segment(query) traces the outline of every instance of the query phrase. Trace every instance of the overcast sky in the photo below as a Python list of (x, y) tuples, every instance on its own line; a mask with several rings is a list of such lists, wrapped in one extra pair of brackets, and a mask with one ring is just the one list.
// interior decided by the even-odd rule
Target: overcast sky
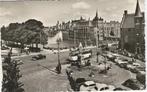
[[(112, 20), (121, 21), (124, 11), (124, 10), (128, 10), (128, 13), (133, 13), (135, 12), (136, 4), (137, 0), (61, 0), (57, 1), (53, 0), (35, 1), (20, 1), (22, 0), (15, 2), (0, 2), (0, 28), (2, 25), (6, 25), (6, 27), (9, 23), (16, 22), (23, 22), (29, 19), (35, 19), (39, 20), (43, 22), (44, 26), (48, 26), (55, 25), (58, 19), (60, 21), (65, 21), (65, 22), (69, 20), (79, 19), (80, 16), (82, 16), (87, 19), (90, 17), (92, 20), (95, 15), (96, 9), (98, 12), (98, 16), (99, 16), (105, 19), (104, 20), (108, 21)], [(145, 9), (144, 0), (139, 0), (141, 11), (144, 11)]]

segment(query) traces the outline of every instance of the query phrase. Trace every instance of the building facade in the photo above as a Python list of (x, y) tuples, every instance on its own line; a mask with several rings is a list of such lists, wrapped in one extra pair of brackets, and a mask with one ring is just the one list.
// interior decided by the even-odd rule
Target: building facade
[[(69, 43), (77, 44), (82, 43), (83, 46), (92, 45), (96, 45), (96, 39), (98, 36), (98, 43), (102, 44), (104, 40), (112, 40), (119, 39), (120, 35), (120, 23), (117, 21), (112, 21), (108, 22), (104, 21), (104, 19), (100, 17), (98, 17), (98, 13), (96, 11), (96, 14), (94, 18), (92, 19), (88, 18), (90, 19), (85, 19), (81, 17), (79, 17), (81, 18), (77, 20), (73, 20), (66, 22), (68, 23), (63, 22), (61, 23), (57, 22), (56, 26), (50, 27), (51, 31), (50, 29), (50, 35), (54, 35), (56, 32), (53, 31), (62, 31), (63, 35), (63, 40), (66, 41), (71, 42)], [(97, 36), (96, 34), (97, 32)], [(98, 30), (95, 30), (96, 29)]]
[(105, 20), (104, 25), (104, 36), (105, 34), (104, 39), (110, 41), (108, 40), (113, 41), (118, 41), (120, 37), (120, 23), (118, 21), (114, 21), (106, 22)]
[(123, 49), (124, 49), (130, 52), (138, 54), (143, 54), (144, 56), (145, 50), (145, 37), (144, 39), (145, 35), (144, 30), (145, 25), (144, 12), (141, 12), (138, 0), (137, 1), (135, 13), (129, 14), (128, 14), (127, 10), (125, 10), (123, 16), (121, 24), (121, 31), (120, 48)]

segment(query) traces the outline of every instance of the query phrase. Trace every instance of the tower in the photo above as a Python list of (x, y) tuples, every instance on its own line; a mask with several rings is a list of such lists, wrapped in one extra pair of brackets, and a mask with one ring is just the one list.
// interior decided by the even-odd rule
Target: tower
[(142, 17), (141, 11), (139, 3), (139, 1), (137, 0), (136, 8), (135, 13), (135, 17)]
[(94, 27), (98, 27), (98, 20), (99, 20), (98, 16), (98, 12), (96, 10), (96, 14), (94, 18), (93, 19), (93, 23)]
[(141, 12), (140, 6), (138, 0), (137, 1), (136, 8), (134, 18), (135, 26), (139, 25), (142, 21), (142, 18), (143, 16)]
[(135, 26), (135, 30), (136, 42), (136, 52), (135, 50), (136, 54), (142, 53), (141, 52), (141, 45), (144, 38), (142, 38), (142, 33), (144, 32), (144, 28), (142, 28), (143, 26), (142, 27), (143, 22), (144, 18), (143, 20), (143, 15), (140, 8), (139, 1), (137, 0), (135, 13), (134, 16), (134, 20), (135, 24), (134, 22)]
[(96, 10), (96, 15), (93, 20), (94, 21), (98, 21), (98, 14)]

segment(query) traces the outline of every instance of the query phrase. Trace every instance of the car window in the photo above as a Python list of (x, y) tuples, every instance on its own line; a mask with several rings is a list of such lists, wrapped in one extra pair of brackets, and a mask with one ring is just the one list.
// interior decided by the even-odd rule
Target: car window
[(91, 84), (88, 86), (95, 86), (97, 84)]
[(101, 88), (100, 91), (105, 90), (105, 88)]
[(109, 87), (105, 87), (105, 90), (109, 89)]
[(85, 82), (85, 79), (83, 78), (78, 78), (76, 81), (76, 83), (80, 83)]
[(86, 87), (88, 87), (88, 85), (84, 84), (82, 84)]

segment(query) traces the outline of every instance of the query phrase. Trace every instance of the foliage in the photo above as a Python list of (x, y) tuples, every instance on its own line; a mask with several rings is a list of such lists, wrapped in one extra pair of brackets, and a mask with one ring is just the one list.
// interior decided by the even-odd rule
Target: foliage
[(2, 88), (2, 92), (24, 92), (23, 87), (22, 89), (23, 84), (18, 80), (23, 76), (20, 74), (19, 66), (23, 63), (19, 62), (19, 60), (12, 60), (11, 57), (12, 52), (11, 51), (7, 54), (9, 55), (4, 59), (3, 66), (3, 75)]
[(1, 34), (2, 34), (1, 36), (3, 40), (7, 41), (18, 42), (22, 44), (32, 44), (34, 43), (39, 44), (37, 43), (46, 44), (47, 42), (47, 36), (43, 30), (44, 26), (43, 26), (42, 22), (38, 21), (34, 19), (30, 19), (25, 22), (23, 23), (10, 23), (8, 27), (3, 26), (1, 29)]

